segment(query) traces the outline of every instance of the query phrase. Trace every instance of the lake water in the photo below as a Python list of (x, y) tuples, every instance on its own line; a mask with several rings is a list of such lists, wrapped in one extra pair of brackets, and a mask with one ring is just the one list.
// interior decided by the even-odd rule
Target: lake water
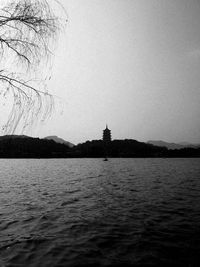
[(39, 266), (43, 267), (66, 266), (127, 266), (200, 266), (200, 159), (158, 159), (109, 159), (108, 163), (100, 159), (0, 159), (0, 266)]

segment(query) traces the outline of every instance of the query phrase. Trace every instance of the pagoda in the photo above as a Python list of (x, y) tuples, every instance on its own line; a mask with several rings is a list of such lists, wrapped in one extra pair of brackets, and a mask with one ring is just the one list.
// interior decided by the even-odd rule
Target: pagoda
[(111, 131), (112, 130), (108, 129), (108, 127), (106, 123), (106, 127), (103, 131), (103, 141), (106, 142), (106, 143), (111, 141)]

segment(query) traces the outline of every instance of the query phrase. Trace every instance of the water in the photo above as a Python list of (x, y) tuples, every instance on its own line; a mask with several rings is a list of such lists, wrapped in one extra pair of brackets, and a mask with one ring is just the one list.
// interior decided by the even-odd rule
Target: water
[(100, 159), (0, 159), (0, 266), (49, 266), (119, 266), (123, 264), (123, 266), (200, 266), (200, 159), (109, 159), (108, 163)]

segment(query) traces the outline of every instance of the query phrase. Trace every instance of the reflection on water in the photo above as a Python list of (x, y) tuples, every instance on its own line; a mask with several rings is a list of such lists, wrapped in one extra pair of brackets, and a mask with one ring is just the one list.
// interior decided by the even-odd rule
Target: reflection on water
[(200, 261), (199, 251), (200, 247), (200, 159), (109, 159), (108, 163), (100, 159), (23, 159), (0, 159), (0, 266), (110, 266), (165, 266), (197, 266)]

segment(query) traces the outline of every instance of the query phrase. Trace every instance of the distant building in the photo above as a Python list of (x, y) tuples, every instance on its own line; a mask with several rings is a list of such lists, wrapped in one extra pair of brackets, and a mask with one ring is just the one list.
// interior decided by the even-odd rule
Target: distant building
[(103, 141), (106, 142), (110, 142), (111, 140), (111, 131), (112, 130), (108, 129), (107, 124), (106, 127), (103, 131)]

